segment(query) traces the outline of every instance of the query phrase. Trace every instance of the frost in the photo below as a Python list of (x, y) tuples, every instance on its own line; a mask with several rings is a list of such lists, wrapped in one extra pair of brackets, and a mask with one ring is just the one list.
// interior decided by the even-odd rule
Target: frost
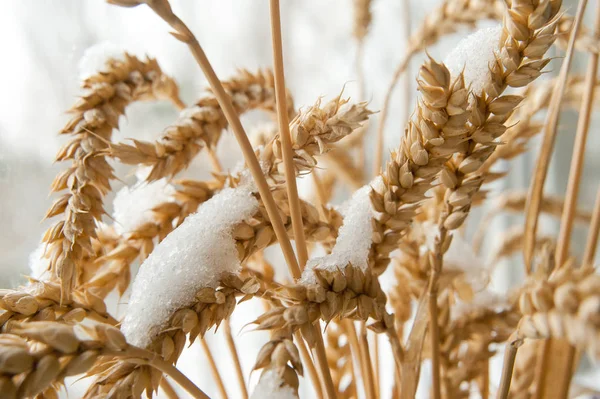
[(49, 259), (45, 258), (44, 256), (46, 245), (43, 241), (29, 256), (29, 265), (31, 272), (31, 277), (40, 280), (46, 280), (50, 277), (50, 273), (49, 268), (50, 264)]
[(83, 80), (99, 72), (103, 71), (107, 60), (112, 59), (124, 60), (124, 50), (110, 42), (104, 41), (87, 48), (84, 52), (78, 64), (79, 76), (81, 80)]
[(132, 231), (137, 227), (145, 223), (152, 221), (152, 209), (160, 203), (172, 201), (176, 190), (164, 178), (150, 183), (145, 182), (144, 170), (137, 172), (138, 182), (132, 187), (123, 187), (116, 195), (113, 204), (113, 217), (115, 221), (115, 231), (120, 235)]
[(180, 308), (191, 305), (197, 292), (204, 287), (216, 288), (223, 275), (237, 272), (240, 266), (231, 229), (239, 222), (252, 216), (258, 208), (258, 202), (252, 194), (253, 187), (249, 182), (236, 188), (226, 188), (202, 205), (196, 214), (191, 215), (176, 229), (163, 240), (142, 264), (133, 284), (131, 297), (122, 328), (128, 342), (136, 346), (147, 347), (168, 321), (173, 312)]
[(251, 399), (299, 399), (291, 387), (284, 385), (284, 381), (275, 370), (266, 370), (262, 375), (251, 396)]
[(314, 258), (309, 261), (302, 277), (302, 281), (307, 284), (314, 282), (314, 275), (312, 271), (315, 268), (330, 270), (334, 270), (337, 268), (343, 268), (350, 264), (361, 269), (366, 270), (368, 266), (368, 258), (369, 252), (372, 242), (372, 236), (373, 232), (371, 222), (373, 213), (370, 197), (371, 186), (380, 184), (379, 177), (372, 182), (364, 186), (355, 192), (350, 200), (341, 206), (340, 212), (343, 214), (343, 223), (339, 230), (338, 237), (331, 253), (323, 257)]
[(489, 67), (495, 60), (495, 54), (499, 49), (499, 44), (502, 31), (502, 25), (491, 28), (484, 28), (479, 30), (460, 41), (456, 47), (449, 53), (444, 62), (454, 79), (463, 70), (465, 82), (467, 86), (471, 85), (472, 92), (476, 94), (480, 94), (489, 78)]

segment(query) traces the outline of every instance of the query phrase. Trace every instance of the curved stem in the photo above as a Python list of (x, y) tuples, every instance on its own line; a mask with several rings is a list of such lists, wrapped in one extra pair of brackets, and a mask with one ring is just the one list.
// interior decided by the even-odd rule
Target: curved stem
[(373, 173), (376, 175), (381, 167), (383, 150), (385, 125), (392, 96), (394, 89), (400, 77), (406, 69), (409, 64), (410, 60), (415, 51), (416, 50), (410, 49), (396, 69), (391, 82), (386, 93), (381, 111), (380, 118), (377, 130), (377, 140), (375, 152), (374, 168)]

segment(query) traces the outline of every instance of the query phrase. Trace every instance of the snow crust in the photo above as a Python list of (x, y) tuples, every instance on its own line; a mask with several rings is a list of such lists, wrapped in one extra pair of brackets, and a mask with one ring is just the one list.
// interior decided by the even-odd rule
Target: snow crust
[(340, 210), (343, 216), (343, 223), (339, 230), (338, 237), (331, 253), (325, 256), (309, 259), (301, 281), (307, 284), (313, 283), (315, 279), (313, 270), (317, 268), (323, 270), (331, 270), (342, 269), (351, 264), (364, 270), (368, 267), (368, 256), (372, 241), (373, 232), (371, 222), (373, 211), (369, 194), (373, 185), (380, 184), (379, 177), (372, 182), (364, 186), (355, 192), (349, 201), (343, 204)]
[(482, 28), (460, 41), (456, 47), (449, 53), (444, 61), (453, 78), (457, 77), (462, 70), (467, 88), (470, 84), (473, 93), (480, 95), (490, 77), (489, 67), (495, 60), (495, 55), (499, 50), (499, 43), (502, 31), (502, 25), (491, 28)]
[(238, 223), (252, 216), (258, 210), (258, 202), (252, 194), (253, 186), (247, 182), (236, 188), (226, 188), (202, 205), (196, 214), (191, 215), (176, 229), (163, 240), (143, 263), (133, 283), (132, 292), (125, 318), (122, 325), (122, 330), (129, 343), (141, 347), (147, 347), (168, 321), (173, 312), (180, 308), (191, 305), (197, 292), (206, 287), (216, 288), (224, 274), (237, 272), (240, 267), (232, 229)]

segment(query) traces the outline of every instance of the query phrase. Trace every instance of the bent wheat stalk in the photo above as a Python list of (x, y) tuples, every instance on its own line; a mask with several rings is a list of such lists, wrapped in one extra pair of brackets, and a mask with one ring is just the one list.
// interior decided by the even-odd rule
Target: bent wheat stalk
[(110, 180), (114, 178), (112, 167), (108, 164), (103, 154), (108, 146), (113, 130), (117, 128), (119, 118), (131, 102), (164, 98), (179, 102), (177, 85), (172, 79), (163, 74), (157, 62), (152, 59), (142, 61), (125, 53), (125, 61), (107, 60), (106, 71), (87, 78), (81, 86), (87, 91), (71, 110), (74, 116), (62, 130), (60, 134), (69, 134), (73, 139), (57, 152), (56, 161), (71, 161), (71, 166), (56, 177), (52, 185), (51, 192), (69, 191), (56, 200), (46, 214), (47, 218), (64, 214), (64, 218), (48, 229), (44, 235), (43, 240), (46, 244), (52, 274), (61, 281), (61, 289), (66, 301), (78, 282), (83, 271), (81, 262), (84, 256), (92, 250), (91, 240), (96, 236), (95, 227), (105, 213), (101, 199), (110, 191)]

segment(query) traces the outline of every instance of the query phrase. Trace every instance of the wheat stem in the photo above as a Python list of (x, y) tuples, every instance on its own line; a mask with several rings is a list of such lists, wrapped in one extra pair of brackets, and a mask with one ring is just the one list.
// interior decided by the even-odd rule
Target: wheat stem
[(359, 337), (361, 356), (364, 363), (364, 369), (365, 373), (363, 376), (363, 381), (365, 385), (365, 390), (367, 399), (375, 399), (377, 396), (374, 381), (373, 367), (372, 367), (366, 328), (364, 322), (360, 323)]
[(373, 333), (372, 335), (373, 341), (373, 355), (371, 360), (373, 365), (374, 371), (374, 381), (376, 392), (376, 396), (380, 398), (380, 361), (379, 363), (380, 355), (380, 351), (379, 338), (377, 334)]
[(172, 34), (179, 40), (187, 44), (192, 54), (206, 77), (225, 116), (240, 146), (247, 165), (256, 184), (284, 256), (290, 272), (294, 279), (298, 279), (301, 274), (292, 246), (267, 182), (264, 176), (260, 165), (238, 116), (230, 100), (199, 42), (183, 21), (173, 13), (167, 0), (157, 0), (147, 4), (177, 32)]
[(358, 365), (356, 375), (360, 374), (362, 378), (364, 391), (366, 397), (368, 393), (365, 383), (367, 373), (365, 367), (365, 363), (363, 359), (363, 355), (356, 331), (353, 320), (345, 319), (344, 318), (343, 323), (347, 332), (347, 335), (351, 350), (353, 354), (355, 364)]
[(294, 335), (296, 339), (296, 343), (299, 350), (300, 354), (303, 364), (306, 368), (313, 383), (317, 398), (322, 399), (323, 395), (322, 385), (320, 380), (316, 369), (309, 352), (306, 346), (306, 344), (299, 332), (296, 332)]
[[(555, 261), (559, 268), (565, 263), (569, 252), (570, 240), (579, 191), (585, 155), (585, 148), (587, 140), (594, 97), (598, 62), (598, 54), (590, 53), (585, 80), (585, 87), (577, 128), (567, 188), (567, 193), (560, 226), (560, 230), (556, 249)], [(559, 382), (559, 397), (567, 397), (576, 357), (574, 346), (568, 345), (566, 368), (562, 378)], [(594, 26), (594, 34), (596, 38), (600, 38), (600, 7), (596, 7), (596, 16)]]
[(529, 189), (527, 205), (527, 213), (525, 223), (524, 252), (525, 267), (527, 272), (530, 273), (532, 269), (532, 260), (535, 247), (535, 239), (539, 214), (545, 181), (547, 174), (558, 128), (558, 121), (560, 114), (560, 108), (566, 85), (567, 78), (575, 48), (574, 46), (575, 42), (586, 6), (588, 0), (582, 0), (579, 4), (577, 12), (570, 37), (566, 55), (560, 70), (558, 81), (552, 93), (551, 101), (548, 110), (548, 114), (544, 123), (544, 135), (539, 156), (536, 164), (533, 179)]
[(222, 167), (218, 158), (213, 148), (209, 147), (208, 146), (207, 151), (208, 155), (214, 171), (218, 174), (221, 174), (223, 171)]
[(302, 219), (300, 203), (297, 189), (293, 159), (294, 154), (292, 150), (291, 137), (289, 126), (287, 110), (284, 74), (282, 41), (279, 0), (270, 0), (270, 12), (272, 45), (273, 49), (276, 102), (277, 112), (282, 148), (285, 176), (293, 230), (299, 267), (302, 271), (308, 259), (308, 254)]
[[(588, 0), (582, 0), (579, 4), (571, 32), (565, 60), (563, 62), (559, 75), (558, 81), (553, 91), (547, 117), (544, 124), (545, 131), (539, 156), (536, 165), (533, 180), (528, 192), (527, 209), (525, 224), (524, 249), (524, 257), (526, 270), (530, 273), (532, 269), (532, 260), (535, 247), (537, 226), (544, 186), (555, 141), (560, 113), (560, 107), (564, 93), (569, 70), (574, 52), (575, 42)], [(562, 385), (555, 389), (556, 380), (562, 381), (562, 374), (571, 372), (570, 368), (564, 369), (555, 365), (562, 364), (554, 359), (558, 360), (560, 355), (566, 351), (567, 355), (571, 350), (567, 342), (554, 341), (558, 346), (555, 351), (546, 353), (541, 359), (548, 360), (554, 367), (547, 367), (546, 361), (543, 361), (536, 383), (538, 398), (546, 391), (551, 395), (555, 395), (569, 387)], [(546, 373), (550, 373), (555, 377), (547, 378)], [(566, 385), (571, 381), (567, 378)]]
[(593, 267), (597, 245), (600, 229), (600, 187), (597, 192), (594, 208), (592, 219), (589, 230), (584, 254), (583, 259), (583, 263), (584, 267)]
[(240, 391), (243, 399), (248, 399), (248, 394), (241, 364), (238, 352), (236, 346), (235, 342), (232, 335), (230, 323), (230, 319), (226, 319), (223, 324), (224, 326), (224, 333), (229, 350), (234, 363), (236, 374), (237, 379), (240, 387)]
[(199, 339), (199, 340), (206, 357), (207, 358), (213, 379), (217, 386), (220, 395), (222, 399), (227, 399), (228, 397), (226, 389), (215, 360), (206, 341), (204, 337)]
[(440, 222), (438, 227), (439, 235), (436, 239), (434, 250), (430, 257), (431, 271), (427, 290), (429, 298), (429, 322), (431, 350), (432, 374), (432, 390), (434, 399), (441, 399), (440, 356), (440, 336), (438, 318), (438, 306), (437, 302), (438, 288), (438, 282), (443, 265), (443, 247), (447, 237), (447, 230), (443, 223), (446, 219), (447, 215), (444, 211), (440, 217)]
[(511, 381), (516, 357), (518, 348), (522, 343), (522, 339), (513, 339), (506, 345), (504, 360), (501, 377), (500, 384), (497, 394), (497, 399), (507, 399), (510, 388)]
[(383, 104), (381, 108), (381, 112), (379, 122), (377, 129), (377, 137), (373, 172), (376, 176), (381, 168), (383, 149), (385, 124), (393, 92), (399, 78), (406, 70), (415, 51), (414, 49), (410, 49), (400, 63), (394, 73), (391, 83), (386, 92)]
[[(560, 233), (557, 241), (556, 256), (556, 264), (560, 267), (565, 261), (569, 253), (570, 239), (577, 203), (578, 196), (585, 155), (585, 148), (587, 140), (594, 97), (598, 62), (598, 54), (590, 53), (585, 80), (585, 87), (582, 101), (573, 151), (567, 188), (567, 192), (560, 225)], [(600, 38), (600, 7), (597, 7), (596, 14), (596, 19), (594, 28), (596, 37)]]
[(318, 330), (314, 332), (315, 338), (316, 343), (313, 349), (313, 353), (317, 360), (317, 362), (321, 371), (321, 377), (322, 377), (328, 399), (336, 399), (336, 392), (327, 362), (326, 354), (323, 340), (321, 332), (312, 324), (311, 328), (316, 330)]
[(480, 391), (482, 399), (489, 399), (489, 383), (490, 385), (489, 376), (489, 360), (485, 360), (483, 368), (482, 375), (480, 379)]
[[(411, 94), (411, 75), (410, 62), (411, 56), (407, 56), (408, 61), (405, 68), (405, 72), (403, 82), (402, 101), (402, 105), (404, 109), (403, 119), (400, 123), (400, 126), (406, 126), (410, 115), (410, 110), (412, 103), (410, 102)], [(412, 30), (410, 21), (411, 11), (410, 0), (401, 0), (401, 11), (403, 14), (403, 30), (405, 43), (407, 47), (410, 47), (411, 32)], [(402, 136), (404, 132), (400, 132)]]

